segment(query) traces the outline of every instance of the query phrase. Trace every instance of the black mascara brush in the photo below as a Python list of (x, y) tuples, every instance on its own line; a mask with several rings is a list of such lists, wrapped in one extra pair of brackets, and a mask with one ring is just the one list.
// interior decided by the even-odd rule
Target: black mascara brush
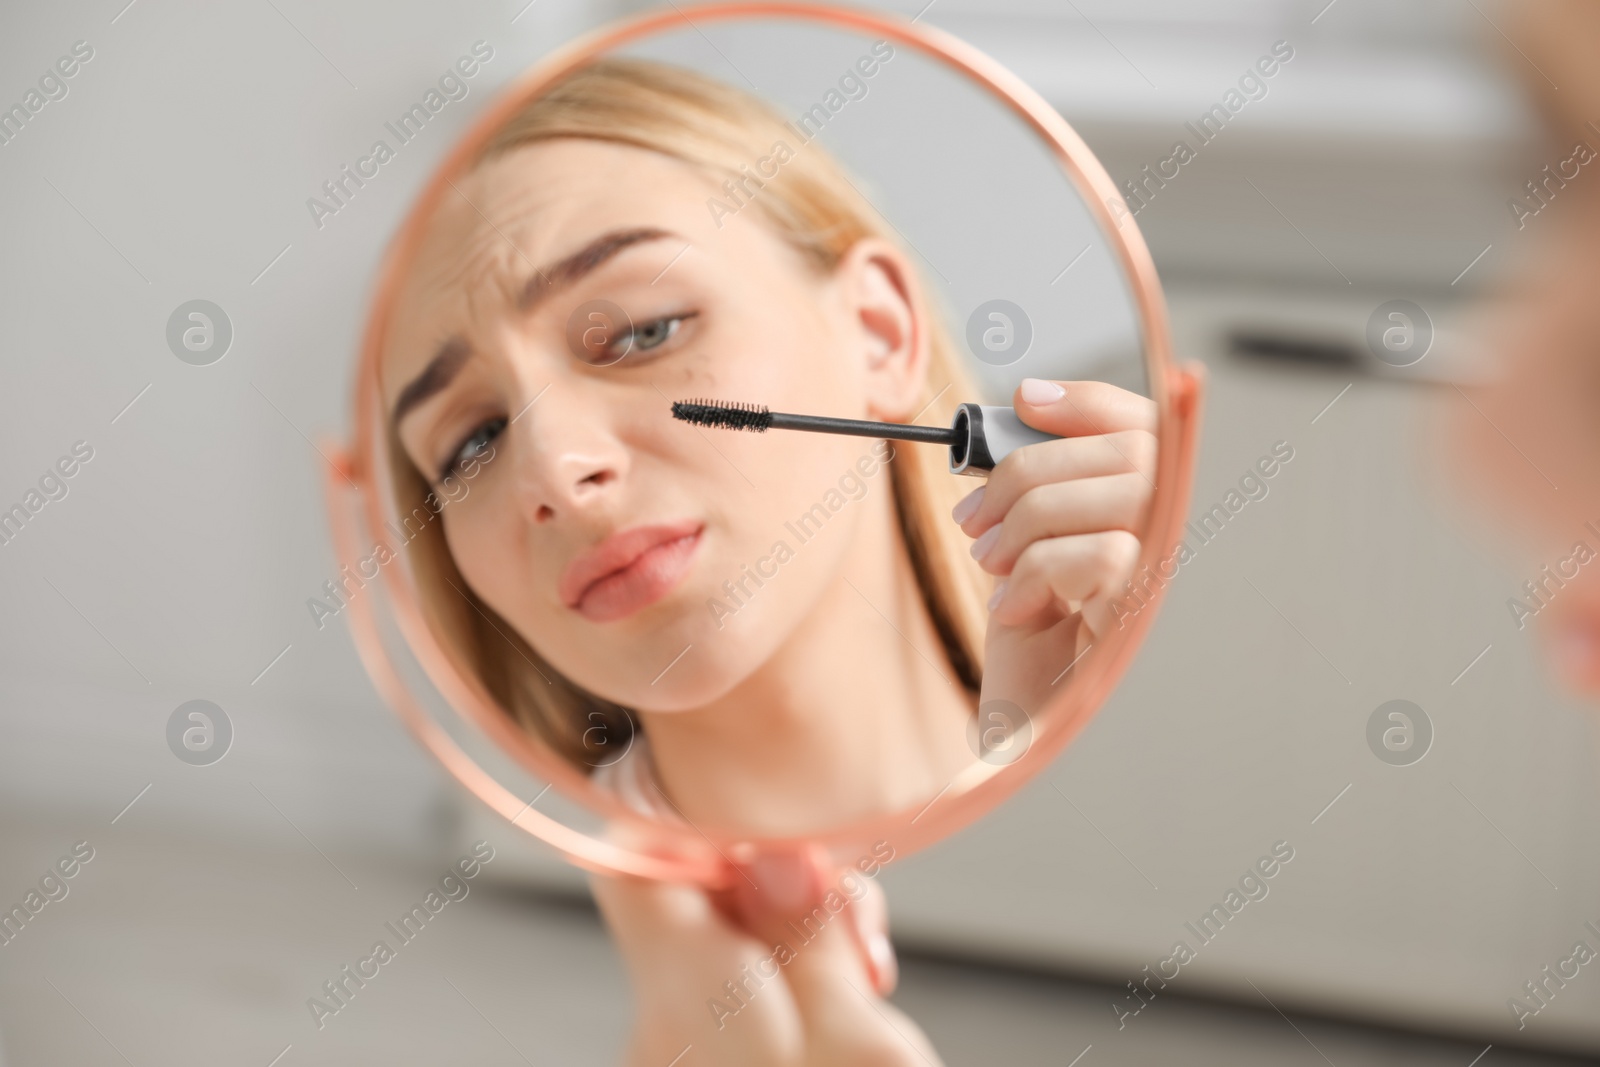
[(705, 400), (673, 402), (672, 416), (698, 426), (764, 432), (769, 429), (788, 429), (946, 445), (950, 448), (949, 467), (951, 473), (985, 477), (1008, 453), (1026, 445), (1054, 439), (1052, 435), (1025, 425), (1011, 407), (960, 404), (948, 429), (930, 426), (890, 423), (774, 412), (763, 406)]

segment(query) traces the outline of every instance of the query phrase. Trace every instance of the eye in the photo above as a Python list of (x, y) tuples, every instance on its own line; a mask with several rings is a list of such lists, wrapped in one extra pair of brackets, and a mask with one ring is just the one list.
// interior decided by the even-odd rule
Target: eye
[(697, 316), (698, 312), (690, 311), (662, 317), (637, 324), (630, 330), (612, 340), (607, 354), (617, 359), (636, 350), (643, 352), (658, 348), (677, 334), (683, 322)]
[(502, 416), (482, 423), (457, 445), (455, 450), (438, 472), (435, 482), (442, 482), (465, 464), (482, 456), (489, 448), (490, 443), (506, 428), (508, 420)]
[(676, 333), (683, 320), (680, 316), (655, 320), (635, 330), (635, 339), (638, 347), (644, 350), (652, 349), (663, 343)]

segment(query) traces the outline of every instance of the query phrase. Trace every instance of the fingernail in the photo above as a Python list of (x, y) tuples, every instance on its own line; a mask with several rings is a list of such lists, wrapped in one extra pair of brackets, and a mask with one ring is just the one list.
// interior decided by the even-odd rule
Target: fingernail
[(1048, 405), (1061, 399), (1065, 394), (1064, 388), (1055, 382), (1033, 378), (1025, 378), (1020, 385), (1021, 398), (1030, 405)]
[(887, 996), (897, 985), (897, 961), (891, 945), (887, 937), (881, 933), (875, 933), (867, 938), (866, 945), (867, 951), (875, 972), (877, 989), (881, 996)]
[(989, 529), (974, 542), (970, 549), (971, 557), (980, 562), (991, 550), (999, 539), (1002, 529), (1002, 524), (997, 524)]
[(952, 517), (957, 525), (962, 525), (975, 514), (981, 504), (985, 490), (985, 486), (980, 486), (964, 497), (952, 508)]
[(987, 604), (988, 610), (993, 611), (998, 605), (1004, 597), (1007, 586), (1007, 581), (1003, 580), (997, 584)]

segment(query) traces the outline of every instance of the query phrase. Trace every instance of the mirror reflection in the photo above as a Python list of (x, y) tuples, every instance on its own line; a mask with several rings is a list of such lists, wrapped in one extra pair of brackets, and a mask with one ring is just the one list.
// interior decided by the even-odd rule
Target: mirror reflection
[[(379, 366), (394, 516), (414, 533), (407, 563), (432, 632), (534, 742), (585, 775), (598, 796), (641, 814), (756, 835), (804, 835), (919, 807), (1001, 771), (1025, 752), (1040, 713), (1119, 622), (1154, 489), (1157, 421), (1128, 281), (1074, 187), (1043, 142), (975, 85), (904, 48), (843, 33), (756, 28), (679, 35), (593, 62), (519, 108), (451, 179), (400, 279)], [(673, 404), (690, 400), (805, 416), (961, 430), (960, 445), (735, 425), (735, 417), (673, 418)]]

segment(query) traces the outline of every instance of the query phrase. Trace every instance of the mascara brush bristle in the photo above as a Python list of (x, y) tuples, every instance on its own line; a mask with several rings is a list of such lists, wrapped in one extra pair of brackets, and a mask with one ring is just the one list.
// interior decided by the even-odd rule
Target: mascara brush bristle
[(707, 400), (693, 400), (672, 403), (672, 414), (677, 419), (701, 426), (717, 428), (764, 432), (772, 426), (772, 414), (766, 406), (742, 403), (729, 403)]

